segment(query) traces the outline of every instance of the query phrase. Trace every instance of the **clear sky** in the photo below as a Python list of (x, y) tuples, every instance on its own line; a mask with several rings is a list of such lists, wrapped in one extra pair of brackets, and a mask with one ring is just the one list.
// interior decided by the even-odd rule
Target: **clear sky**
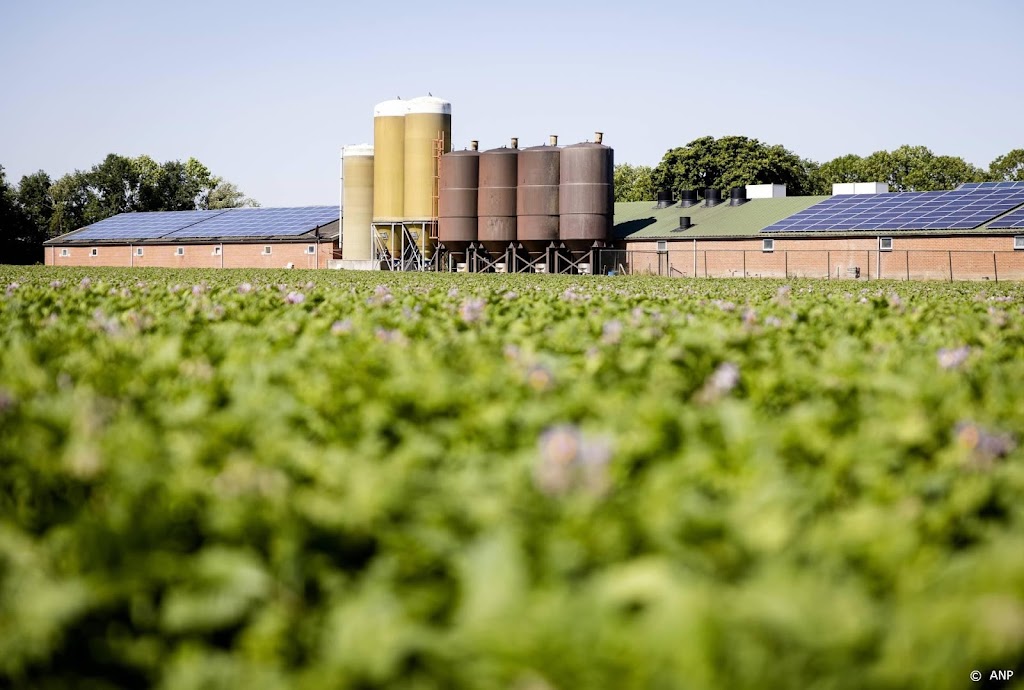
[(786, 147), (815, 161), (918, 143), (987, 168), (992, 158), (1024, 145), (1024, 3), (1019, 0), (925, 1), (628, 2), (532, 0), (512, 2), (250, 2), (114, 0), (37, 2), (0, 0), (0, 162), (13, 180), (41, 168), (54, 176), (94, 165), (108, 153), (148, 154), (160, 161), (194, 156), (266, 206), (328, 204), (338, 201), (338, 147), (372, 140), (372, 107), (381, 100), (431, 94), (453, 102), (453, 139), (458, 149), (479, 138), (483, 149), (503, 144), (515, 135), (525, 147), (559, 133), (561, 144), (582, 141), (601, 129), (618, 162), (656, 164), (667, 149), (704, 135), (742, 134)]

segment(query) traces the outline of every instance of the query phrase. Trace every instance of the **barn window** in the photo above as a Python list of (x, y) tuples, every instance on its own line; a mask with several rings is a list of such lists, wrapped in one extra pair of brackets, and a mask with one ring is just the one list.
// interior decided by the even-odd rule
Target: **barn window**
[(136, 256), (141, 257), (144, 255), (144, 251), (142, 247), (138, 247), (135, 251)]
[(70, 253), (68, 248), (62, 248), (60, 254), (61, 257), (69, 257)]
[(98, 249), (96, 248), (91, 248), (90, 252), (90, 256), (93, 257), (97, 257), (98, 255)]
[(668, 249), (667, 240), (659, 240), (657, 243), (657, 251), (660, 253), (667, 253)]
[(220, 256), (222, 252), (222, 250), (221, 246), (214, 246), (212, 254), (215, 256)]
[(1024, 236), (1014, 236), (1014, 250), (1024, 250)]
[(178, 256), (184, 256), (185, 250), (184, 252), (184, 247), (177, 247), (175, 253)]
[(267, 246), (264, 246), (262, 254), (266, 255), (270, 255), (272, 252), (272, 247), (269, 245), (265, 245)]
[(879, 237), (879, 251), (892, 251), (893, 247), (893, 239), (890, 237)]
[(770, 253), (774, 251), (774, 239), (770, 238), (764, 238), (762, 241), (762, 252)]
[(307, 248), (306, 253), (309, 254), (314, 254), (316, 253), (316, 249), (315, 245), (308, 245)]

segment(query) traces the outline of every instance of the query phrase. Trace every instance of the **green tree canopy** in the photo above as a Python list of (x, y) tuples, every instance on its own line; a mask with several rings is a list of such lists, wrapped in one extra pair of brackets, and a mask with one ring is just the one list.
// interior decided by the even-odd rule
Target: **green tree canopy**
[(811, 191), (811, 177), (808, 163), (782, 146), (765, 144), (756, 139), (740, 136), (727, 136), (716, 139), (710, 136), (705, 136), (680, 147), (669, 150), (654, 171), (653, 177), (656, 188), (672, 190), (677, 196), (683, 189), (701, 189), (712, 187), (724, 190), (740, 185), (771, 183), (786, 184), (790, 195), (806, 194)]
[(245, 196), (234, 184), (220, 179), (221, 178), (214, 178), (214, 187), (208, 193), (206, 203), (206, 207), (210, 209), (220, 209), (246, 207), (258, 207), (259, 203), (253, 199)]
[(123, 212), (188, 210), (259, 205), (256, 201), (247, 197), (234, 185), (216, 176), (197, 159), (159, 163), (148, 156), (128, 157), (110, 153), (104, 160), (86, 171), (75, 170), (54, 181), (43, 170), (23, 177), (17, 188), (12, 187), (3, 175), (3, 197), (0, 221), (4, 252), (1, 260), (6, 263), (30, 263), (42, 259), (41, 243), (47, 238), (60, 235)]
[(818, 171), (822, 193), (829, 193), (832, 184), (854, 182), (887, 182), (891, 191), (929, 191), (951, 189), (963, 183), (984, 181), (989, 178), (986, 172), (959, 157), (934, 154), (928, 147), (904, 145), (892, 151), (879, 150), (864, 158), (852, 154), (841, 156), (821, 165)]
[(0, 263), (32, 263), (41, 259), (41, 254), (35, 251), (37, 245), (33, 241), (33, 227), (29, 217), (18, 201), (17, 190), (8, 183), (3, 167), (0, 164)]
[(649, 166), (624, 164), (619, 164), (614, 167), (614, 180), (615, 202), (624, 202), (646, 201), (656, 199), (656, 192), (653, 180), (653, 168)]
[(1024, 149), (1019, 148), (1010, 151), (1006, 154), (995, 159), (990, 165), (989, 173), (991, 178), (996, 181), (1024, 181)]

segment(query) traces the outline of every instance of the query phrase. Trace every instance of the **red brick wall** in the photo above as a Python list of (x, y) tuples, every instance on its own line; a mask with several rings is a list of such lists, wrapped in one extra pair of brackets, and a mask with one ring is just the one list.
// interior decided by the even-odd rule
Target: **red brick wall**
[(878, 252), (876, 237), (844, 238), (775, 239), (773, 252), (763, 252), (761, 238), (728, 240), (669, 241), (669, 255), (658, 258), (656, 241), (627, 242), (631, 272), (704, 277), (815, 277), (848, 278), (847, 269), (859, 268), (861, 278), (949, 280), (951, 271), (955, 280), (1024, 280), (1024, 251), (1013, 251), (1013, 236), (895, 237), (892, 252)]
[[(61, 257), (61, 247), (46, 247), (45, 259), (46, 265), (71, 266), (119, 266), (191, 268), (285, 268), (289, 262), (296, 268), (325, 268), (333, 253), (333, 243), (321, 241), (318, 246), (318, 254), (306, 254), (309, 243), (229, 244), (174, 245), (96, 246), (97, 256), (91, 256), (92, 247), (84, 246), (67, 247), (70, 257)], [(271, 246), (271, 254), (263, 255), (264, 246)], [(180, 245), (184, 250), (184, 255), (178, 256), (175, 252)], [(222, 246), (222, 255), (216, 255), (214, 251), (217, 246)], [(138, 256), (134, 253), (141, 247), (143, 256)]]

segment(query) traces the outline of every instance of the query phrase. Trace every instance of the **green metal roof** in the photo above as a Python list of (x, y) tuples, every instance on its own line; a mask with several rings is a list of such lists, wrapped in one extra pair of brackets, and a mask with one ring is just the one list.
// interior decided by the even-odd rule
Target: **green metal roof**
[[(657, 210), (655, 201), (615, 203), (614, 234), (615, 239), (642, 240), (661, 239), (684, 240), (695, 238), (786, 237), (837, 236), (926, 235), (938, 236), (987, 234), (994, 235), (1009, 235), (1022, 234), (1020, 229), (992, 229), (988, 226), (999, 218), (972, 229), (897, 230), (876, 229), (869, 232), (849, 230), (760, 234), (762, 229), (828, 198), (827, 196), (800, 196), (760, 199), (753, 199), (738, 207), (730, 206), (727, 198), (717, 206), (708, 209), (702, 204), (683, 209), (677, 205)], [(686, 230), (673, 232), (679, 225), (679, 216), (690, 216), (692, 226)]]
[[(718, 237), (742, 237), (756, 236), (763, 228), (828, 198), (824, 196), (803, 196), (753, 199), (738, 207), (730, 206), (728, 200), (712, 208), (707, 208), (702, 204), (688, 208), (682, 208), (676, 205), (663, 209), (655, 209), (656, 201), (639, 202), (615, 203), (614, 231), (616, 239), (680, 239)], [(692, 226), (685, 231), (671, 232), (679, 226), (679, 216), (690, 216)]]

